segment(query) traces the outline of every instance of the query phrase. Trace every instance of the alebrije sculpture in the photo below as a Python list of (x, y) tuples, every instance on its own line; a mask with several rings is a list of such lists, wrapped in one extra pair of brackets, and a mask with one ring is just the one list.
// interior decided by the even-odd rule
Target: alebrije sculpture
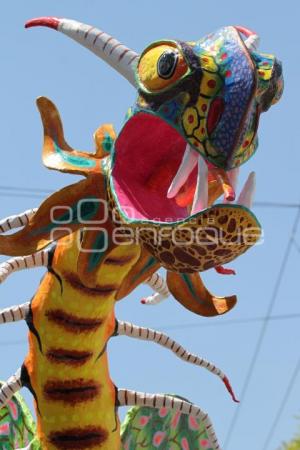
[[(31, 302), (0, 311), (0, 323), (26, 320), (29, 328), (29, 351), (21, 368), (0, 388), (0, 405), (7, 409), (15, 399), (15, 393), (23, 386), (28, 387), (34, 396), (37, 419), (36, 439), (25, 447), (51, 450), (106, 449), (170, 448), (171, 442), (185, 449), (216, 449), (220, 447), (208, 415), (190, 401), (174, 395), (143, 393), (116, 388), (109, 375), (106, 347), (111, 336), (124, 335), (155, 342), (171, 350), (183, 360), (206, 368), (221, 378), (234, 399), (234, 395), (227, 377), (214, 365), (190, 353), (165, 334), (114, 319), (114, 304), (146, 281), (157, 293), (143, 301), (148, 304), (158, 303), (170, 293), (185, 307), (199, 315), (213, 316), (225, 313), (235, 306), (236, 297), (216, 297), (207, 291), (198, 273), (214, 267), (219, 273), (233, 273), (222, 266), (247, 251), (260, 238), (260, 225), (250, 209), (255, 181), (252, 172), (235, 204), (238, 169), (256, 150), (258, 117), (280, 98), (283, 88), (281, 65), (274, 56), (257, 52), (258, 36), (247, 28), (228, 26), (196, 42), (165, 40), (154, 42), (140, 56), (103, 31), (72, 20), (48, 17), (30, 20), (25, 27), (47, 26), (66, 34), (98, 55), (137, 88), (139, 98), (127, 114), (126, 123), (117, 138), (111, 125), (102, 125), (94, 135), (96, 150), (94, 154), (73, 149), (66, 143), (58, 111), (51, 101), (42, 97), (37, 101), (44, 128), (43, 161), (47, 168), (85, 176), (84, 180), (56, 192), (44, 201), (39, 208), (5, 219), (0, 224), (1, 233), (20, 227), (17, 233), (0, 236), (0, 253), (15, 257), (0, 265), (0, 282), (11, 273), (21, 269), (44, 266), (47, 272)], [(141, 406), (130, 412), (122, 431), (122, 444), (117, 408), (123, 405)], [(167, 270), (166, 281), (155, 273), (161, 266)], [(5, 441), (5, 433), (1, 433), (4, 448), (12, 448)], [(224, 202), (214, 203), (223, 194)]]

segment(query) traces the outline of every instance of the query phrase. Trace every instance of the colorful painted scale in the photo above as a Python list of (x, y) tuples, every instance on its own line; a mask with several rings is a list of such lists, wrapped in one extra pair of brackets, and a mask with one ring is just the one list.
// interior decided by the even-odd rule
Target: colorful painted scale
[(128, 413), (121, 430), (122, 450), (143, 450), (141, 449), (153, 450), (157, 449), (164, 450), (212, 450), (205, 428), (201, 421), (189, 416), (184, 415), (179, 412), (172, 412), (164, 408), (156, 409), (145, 407), (134, 407)]
[[(1, 450), (6, 450), (21, 449), (29, 445), (30, 442), (34, 439), (35, 433), (35, 425), (30, 412), (22, 398), (19, 394), (15, 394), (5, 407), (0, 410), (0, 446)], [(38, 444), (31, 444), (33, 445), (29, 448), (33, 450), (38, 450)]]
[[(141, 450), (147, 448), (147, 450), (153, 450), (157, 449), (164, 450), (212, 450), (205, 428), (201, 421), (189, 416), (184, 415), (178, 412), (172, 412), (163, 407), (159, 409), (144, 407), (134, 407), (129, 410), (121, 427), (121, 450)], [(35, 438), (35, 425), (31, 414), (20, 395), (16, 393), (9, 404), (2, 411), (2, 418), (0, 424), (1, 436), (0, 440), (1, 450), (42, 450), (41, 443)]]

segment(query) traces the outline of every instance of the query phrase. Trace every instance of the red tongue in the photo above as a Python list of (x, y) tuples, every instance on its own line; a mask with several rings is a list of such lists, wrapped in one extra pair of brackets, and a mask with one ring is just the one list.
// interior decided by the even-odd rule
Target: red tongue
[(193, 170), (185, 184), (183, 185), (178, 193), (175, 197), (175, 200), (178, 206), (182, 207), (186, 207), (192, 204), (197, 183), (197, 168), (196, 166), (194, 170)]
[[(175, 197), (175, 200), (178, 206), (182, 207), (186, 207), (192, 205), (195, 193), (197, 182), (197, 167), (195, 167), (195, 168), (190, 175), (188, 179), (184, 185)], [(213, 174), (209, 172), (208, 175), (208, 182), (210, 182), (214, 180), (214, 176)]]
[[(174, 168), (170, 165), (164, 164), (159, 167), (157, 167), (156, 171), (145, 182), (148, 188), (153, 191), (162, 192), (162, 184), (169, 186), (174, 176)], [(196, 187), (197, 181), (197, 167), (194, 168), (188, 179), (184, 185), (175, 197), (175, 200), (178, 206), (182, 207), (186, 207), (192, 204)]]
[(165, 164), (164, 164), (159, 167), (156, 168), (156, 169), (146, 181), (145, 179), (145, 185), (146, 183), (147, 187), (153, 191), (160, 192), (162, 191), (162, 185), (167, 186), (169, 186), (172, 180), (174, 171), (173, 167), (169, 165)]

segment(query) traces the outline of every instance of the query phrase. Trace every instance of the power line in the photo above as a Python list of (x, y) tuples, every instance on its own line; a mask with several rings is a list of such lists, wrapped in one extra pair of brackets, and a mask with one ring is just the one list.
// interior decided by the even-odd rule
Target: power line
[(294, 236), (293, 238), (293, 242), (294, 246), (299, 253), (300, 253), (300, 246), (296, 240)]
[(50, 193), (54, 191), (52, 191), (47, 189), (35, 188), (22, 187), (12, 186), (8, 186), (0, 185), (0, 189), (2, 190), (15, 191), (25, 191), (38, 193)]
[(267, 320), (270, 321), (281, 321), (295, 319), (300, 319), (300, 313), (291, 313), (289, 314), (283, 314), (271, 316), (270, 317), (266, 316), (245, 318), (228, 320), (215, 322), (195, 323), (185, 324), (163, 325), (159, 325), (159, 328), (166, 330), (178, 330), (194, 328), (202, 328), (223, 326), (243, 324), (247, 324), (263, 322)]
[(291, 250), (293, 246), (294, 237), (296, 233), (298, 226), (300, 218), (300, 207), (298, 209), (293, 225), (290, 237), (288, 241), (287, 245), (280, 268), (275, 284), (273, 292), (268, 306), (267, 313), (260, 332), (259, 336), (250, 364), (242, 390), (240, 397), (240, 403), (236, 409), (229, 427), (224, 446), (224, 449), (226, 449), (230, 441), (238, 419), (240, 414), (244, 399), (247, 393), (250, 382), (251, 381), (258, 358), (265, 336), (271, 315), (276, 302), (279, 290), (290, 254)]
[(1, 197), (24, 198), (29, 198), (44, 199), (47, 195), (51, 194), (54, 190), (43, 189), (37, 188), (19, 187), (15, 186), (8, 186), (0, 185), (0, 195)]
[(282, 400), (280, 404), (276, 415), (274, 421), (271, 426), (264, 445), (262, 449), (262, 450), (266, 450), (268, 447), (270, 443), (276, 429), (278, 423), (282, 415), (284, 409), (286, 405), (294, 386), (297, 379), (298, 375), (300, 372), (300, 357), (293, 372)]
[[(0, 196), (17, 197), (21, 197), (44, 198), (43, 194), (50, 194), (56, 190), (54, 189), (50, 190), (50, 189), (22, 187), (14, 186), (0, 185), (0, 190), (5, 192), (0, 192)], [(254, 202), (254, 207), (273, 208), (300, 208), (300, 203), (277, 202), (267, 201), (258, 201)], [(37, 196), (33, 194), (40, 194)]]
[(280, 208), (299, 208), (300, 206), (300, 204), (296, 203), (275, 202), (264, 201), (257, 201), (253, 204), (257, 207), (261, 207)]
[(45, 195), (38, 194), (22, 193), (1, 193), (0, 191), (0, 195), (1, 197), (14, 198), (27, 198), (44, 199), (45, 197)]
[(13, 346), (26, 344), (27, 342), (25, 338), (24, 340), (8, 341), (4, 341), (0, 343), (0, 347)]
[[(195, 328), (202, 328), (220, 326), (257, 323), (265, 321), (267, 317), (263, 316), (261, 317), (255, 317), (240, 319), (236, 319), (219, 322), (203, 323), (204, 324), (195, 323), (187, 324), (179, 325), (181, 324), (169, 325), (159, 325), (152, 328), (158, 328), (164, 330), (177, 330)], [(284, 314), (272, 316), (267, 319), (270, 321), (282, 321), (296, 319), (300, 319), (300, 313), (291, 313), (289, 314)], [(19, 345), (25, 342), (23, 341), (5, 341), (0, 343), (0, 347), (11, 345)]]
[[(269, 321), (276, 320), (288, 320), (294, 318), (298, 318), (300, 314), (294, 314), (279, 316), (271, 316), (277, 297), (291, 249), (293, 245), (300, 251), (300, 249), (294, 238), (300, 218), (300, 203), (273, 202), (267, 201), (256, 201), (253, 206), (267, 208), (297, 208), (298, 210), (291, 234), (275, 285), (271, 299), (268, 308), (266, 316), (262, 317), (232, 320), (220, 323), (203, 324), (202, 326), (210, 326), (229, 325), (241, 323), (246, 323), (263, 322), (262, 328), (260, 333), (242, 391), (241, 396), (241, 403), (234, 415), (225, 442), (225, 449), (230, 441), (241, 410), (241, 405), (246, 395), (262, 345), (265, 336)], [(13, 186), (0, 186), (0, 196), (11, 197), (36, 198), (40, 199), (44, 198), (43, 194), (50, 195), (53, 191), (45, 189), (35, 188), (28, 188)], [(182, 329), (197, 326), (193, 324), (191, 325), (175, 325), (161, 327), (167, 329)], [(297, 374), (300, 369), (300, 361), (299, 363), (299, 369), (297, 365), (297, 371), (287, 389), (292, 389)], [(9, 341), (1, 345), (19, 345), (24, 341)], [(282, 412), (280, 410), (275, 419), (273, 426), (275, 428)], [(274, 432), (272, 427), (269, 434)]]

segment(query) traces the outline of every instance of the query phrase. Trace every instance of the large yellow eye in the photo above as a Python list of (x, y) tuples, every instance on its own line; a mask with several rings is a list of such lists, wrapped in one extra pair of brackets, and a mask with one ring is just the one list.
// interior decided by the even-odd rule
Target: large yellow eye
[(169, 87), (181, 79), (190, 70), (185, 59), (181, 52), (178, 48), (175, 43), (161, 43), (145, 51), (140, 60), (138, 66), (138, 74), (140, 83), (143, 90), (154, 92), (159, 92)]

